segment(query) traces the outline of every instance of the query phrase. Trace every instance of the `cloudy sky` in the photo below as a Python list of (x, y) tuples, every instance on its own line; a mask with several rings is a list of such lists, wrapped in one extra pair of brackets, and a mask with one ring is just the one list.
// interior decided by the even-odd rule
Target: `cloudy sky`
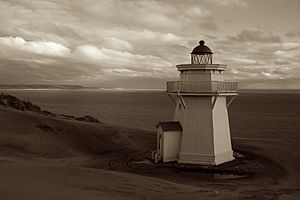
[(214, 53), (214, 63), (228, 64), (226, 76), (228, 80), (239, 80), (241, 88), (275, 88), (300, 89), (300, 0), (167, 0), (163, 1), (147, 0), (0, 0), (0, 84), (76, 84), (112, 88), (165, 88), (165, 81), (177, 80), (178, 74), (175, 65), (190, 62), (190, 52), (197, 45), (199, 40), (203, 38)]

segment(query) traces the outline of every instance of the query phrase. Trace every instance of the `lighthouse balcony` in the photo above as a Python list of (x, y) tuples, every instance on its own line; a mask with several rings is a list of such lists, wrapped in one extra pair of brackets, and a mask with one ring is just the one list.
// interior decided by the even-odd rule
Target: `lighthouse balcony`
[(214, 94), (227, 95), (236, 95), (237, 93), (238, 82), (216, 81), (173, 81), (171, 82), (167, 82), (167, 90), (166, 92), (170, 94), (175, 93), (179, 93), (182, 95), (210, 95)]

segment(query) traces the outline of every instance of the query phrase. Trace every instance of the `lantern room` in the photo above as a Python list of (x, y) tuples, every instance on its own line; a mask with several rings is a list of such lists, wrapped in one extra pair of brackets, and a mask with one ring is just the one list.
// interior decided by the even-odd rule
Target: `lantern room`
[(194, 48), (191, 54), (191, 64), (212, 64), (212, 55), (213, 53), (209, 47), (204, 44), (206, 43), (202, 40), (201, 39), (198, 46)]

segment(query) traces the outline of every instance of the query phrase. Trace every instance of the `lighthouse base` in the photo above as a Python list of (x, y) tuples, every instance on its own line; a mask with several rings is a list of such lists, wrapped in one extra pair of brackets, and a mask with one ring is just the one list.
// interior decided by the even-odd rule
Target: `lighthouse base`
[(190, 164), (209, 165), (217, 165), (234, 160), (233, 153), (233, 151), (230, 151), (226, 152), (214, 155), (196, 154), (192, 154), (180, 153), (178, 163), (186, 164)]

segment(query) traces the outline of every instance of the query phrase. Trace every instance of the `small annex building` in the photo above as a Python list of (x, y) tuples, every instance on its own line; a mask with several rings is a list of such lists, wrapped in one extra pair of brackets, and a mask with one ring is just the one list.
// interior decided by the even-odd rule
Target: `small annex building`
[(157, 146), (156, 151), (152, 153), (153, 161), (154, 159), (156, 163), (157, 162), (161, 160), (164, 162), (177, 161), (179, 156), (181, 143), (182, 133), (182, 127), (178, 121), (171, 121), (169, 122), (159, 122), (157, 126)]

